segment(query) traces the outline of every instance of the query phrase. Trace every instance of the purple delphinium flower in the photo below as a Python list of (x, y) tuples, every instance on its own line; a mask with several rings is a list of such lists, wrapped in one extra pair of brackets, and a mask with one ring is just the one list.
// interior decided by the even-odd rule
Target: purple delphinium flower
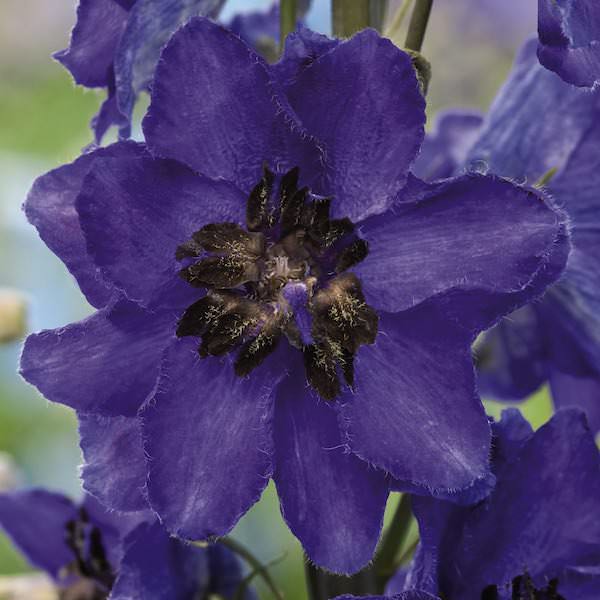
[(139, 93), (148, 89), (161, 50), (173, 31), (192, 15), (218, 16), (225, 0), (115, 0), (80, 0), (77, 10), (77, 22), (72, 32), (69, 47), (53, 56), (71, 72), (76, 83), (91, 88), (106, 88), (108, 95), (91, 124), (98, 144), (111, 125), (119, 126), (121, 137), (130, 137), (131, 117), (136, 98)]
[(338, 596), (333, 600), (438, 600), (437, 598), (427, 593), (414, 590), (401, 592), (392, 596), (360, 596), (346, 595)]
[(41, 489), (33, 489), (0, 494), (0, 525), (34, 567), (44, 570), (54, 580), (64, 599), (83, 600), (123, 600), (146, 597), (161, 600), (188, 600), (199, 593), (216, 593), (230, 599), (243, 578), (240, 566), (229, 550), (221, 546), (202, 548), (186, 544), (169, 536), (149, 510), (125, 514), (109, 512), (90, 495), (86, 495), (82, 503), (78, 504), (61, 494)]
[[(492, 176), (470, 175), (429, 185), (408, 174), (423, 137), (424, 105), (410, 57), (370, 29), (340, 43), (303, 29), (288, 38), (283, 60), (271, 68), (238, 37), (206, 19), (195, 18), (177, 32), (163, 51), (153, 84), (151, 107), (144, 121), (146, 145), (125, 141), (89, 154), (38, 179), (24, 208), (51, 249), (63, 259), (98, 312), (80, 323), (29, 337), (21, 362), (23, 376), (49, 398), (101, 419), (122, 418), (123, 440), (144, 443), (140, 461), (116, 461), (112, 471), (135, 490), (146, 486), (150, 503), (170, 532), (189, 540), (225, 535), (258, 498), (273, 476), (285, 519), (313, 561), (335, 572), (355, 572), (372, 557), (390, 487), (471, 501), (488, 492), (490, 428), (475, 389), (470, 344), (476, 335), (500, 317), (540, 293), (562, 270), (569, 247), (562, 215), (549, 206), (541, 193)], [(103, 432), (118, 430), (105, 420), (104, 426), (82, 423), (82, 444), (101, 452)], [(116, 484), (101, 497), (105, 503), (123, 506), (135, 497)]]
[(565, 82), (580, 87), (593, 88), (600, 79), (600, 5), (594, 0), (538, 0), (538, 29), (539, 41), (537, 53), (541, 64), (548, 69), (558, 74)]
[[(544, 187), (568, 213), (571, 221), (573, 250), (570, 254), (567, 267), (559, 282), (549, 290), (541, 301), (522, 308), (488, 332), (478, 350), (481, 391), (503, 399), (521, 399), (535, 391), (544, 381), (549, 380), (555, 402), (558, 407), (577, 404), (585, 409), (593, 429), (600, 430), (600, 233), (599, 225), (600, 199), (598, 192), (598, 145), (600, 141), (600, 93), (580, 90), (563, 82), (559, 77), (541, 67), (535, 59), (535, 42), (529, 42), (522, 51), (512, 73), (486, 118), (479, 137), (468, 153), (467, 163), (477, 166), (485, 165), (494, 173), (533, 184), (548, 174), (550, 178)], [(446, 161), (447, 152), (431, 161), (435, 164)]]
[(600, 586), (600, 456), (583, 413), (573, 408), (557, 412), (550, 421), (534, 433), (527, 422), (515, 408), (504, 412), (500, 422), (493, 424), (494, 437), (492, 463), (497, 482), (491, 495), (475, 506), (465, 507), (432, 498), (414, 497), (412, 504), (419, 525), (421, 540), (408, 571), (401, 572), (388, 584), (388, 594), (415, 587), (449, 600), (530, 600), (596, 600)]

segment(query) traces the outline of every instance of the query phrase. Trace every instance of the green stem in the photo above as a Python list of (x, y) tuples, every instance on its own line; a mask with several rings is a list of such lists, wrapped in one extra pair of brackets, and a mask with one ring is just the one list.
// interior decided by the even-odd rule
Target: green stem
[(297, 15), (297, 0), (281, 0), (280, 5), (280, 53), (283, 51), (285, 40), (288, 34), (296, 29)]
[(389, 527), (386, 531), (371, 567), (375, 575), (377, 586), (377, 590), (380, 594), (384, 591), (385, 585), (394, 572), (396, 565), (396, 557), (405, 539), (410, 527), (411, 521), (411, 515), (410, 496), (407, 494), (403, 494), (395, 512)]
[(388, 7), (388, 0), (370, 0), (369, 5), (370, 14), (369, 17), (369, 25), (380, 32), (381, 32), (386, 15)]
[(433, 2), (433, 0), (416, 0), (408, 30), (405, 47), (420, 53), (423, 42)]
[(384, 36), (393, 39), (397, 36), (404, 20), (412, 4), (412, 0), (403, 0), (402, 4), (399, 7), (389, 23), (384, 33)]
[(268, 570), (267, 566), (262, 564), (246, 547), (239, 542), (229, 537), (219, 538), (218, 542), (226, 547), (239, 556), (255, 571), (257, 575), (260, 575), (276, 600), (283, 600), (283, 596), (277, 587)]
[(370, 25), (370, 0), (332, 0), (332, 26), (334, 35), (338, 37), (349, 37)]
[(322, 570), (310, 563), (307, 558), (305, 566), (306, 581), (309, 600), (329, 600), (337, 596), (346, 594), (361, 595), (365, 595), (372, 594), (375, 589), (375, 583), (372, 572), (368, 568), (350, 577), (332, 574)]

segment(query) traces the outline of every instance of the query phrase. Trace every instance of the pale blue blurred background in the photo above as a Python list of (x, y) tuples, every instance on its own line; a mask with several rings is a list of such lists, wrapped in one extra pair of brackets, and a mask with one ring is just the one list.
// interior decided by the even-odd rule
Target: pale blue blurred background
[[(91, 312), (62, 264), (46, 249), (19, 209), (35, 176), (72, 159), (92, 140), (87, 125), (100, 102), (101, 94), (76, 88), (62, 67), (50, 59), (50, 53), (66, 46), (75, 14), (75, 0), (0, 0), (0, 287), (20, 289), (28, 301), (29, 331), (60, 326), (85, 316)], [(430, 27), (423, 51), (432, 64), (433, 76), (428, 100), (430, 116), (442, 108), (460, 105), (486, 109), (506, 74), (519, 44), (535, 29), (536, 0), (435, 0)], [(80, 457), (73, 415), (66, 408), (48, 403), (18, 377), (16, 370), (22, 340), (0, 346), (0, 450), (10, 453), (18, 465), (24, 485), (44, 485), (75, 495), (80, 494), (77, 473)], [(271, 487), (263, 500), (241, 522), (234, 534), (253, 546), (264, 561), (284, 556), (275, 571), (288, 597), (303, 597), (302, 560), (299, 548), (282, 523)], [(315, 0), (306, 23), (318, 31), (330, 33), (329, 1)], [(27, 566), (0, 536), (0, 574), (19, 572)], [(269, 0), (231, 0), (222, 14), (225, 21), (237, 12), (269, 7)], [(527, 413), (536, 425), (546, 419), (549, 408), (547, 397), (543, 393), (527, 405)]]

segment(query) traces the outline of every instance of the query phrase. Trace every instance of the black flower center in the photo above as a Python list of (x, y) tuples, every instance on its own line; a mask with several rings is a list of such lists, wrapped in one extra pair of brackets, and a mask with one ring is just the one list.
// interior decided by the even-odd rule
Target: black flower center
[(245, 228), (230, 222), (205, 225), (177, 249), (176, 259), (189, 263), (181, 271), (181, 275), (189, 284), (206, 290), (206, 295), (190, 306), (179, 321), (177, 336), (200, 336), (199, 355), (204, 357), (236, 352), (235, 373), (244, 377), (261, 364), (285, 336), (290, 344), (302, 351), (308, 381), (323, 399), (332, 400), (341, 392), (340, 377), (353, 386), (353, 362), (360, 345), (373, 343), (377, 334), (378, 318), (374, 310), (367, 305), (358, 278), (347, 270), (362, 261), (368, 253), (367, 243), (356, 235), (354, 226), (349, 219), (330, 219), (331, 198), (315, 197), (307, 187), (298, 188), (299, 170), (295, 168), (279, 177), (265, 166), (263, 177), (248, 196)]
[(78, 519), (69, 521), (66, 525), (65, 542), (72, 551), (75, 559), (66, 569), (65, 578), (77, 576), (75, 581), (61, 590), (60, 600), (105, 600), (111, 591), (115, 578), (112, 568), (107, 558), (100, 530), (91, 523), (85, 509), (81, 508)]
[[(514, 578), (510, 583), (511, 600), (568, 600), (558, 593), (558, 579), (551, 579), (545, 587), (539, 589), (535, 586), (531, 577), (527, 572)], [(481, 592), (481, 600), (499, 600), (501, 596), (497, 585), (489, 585)]]

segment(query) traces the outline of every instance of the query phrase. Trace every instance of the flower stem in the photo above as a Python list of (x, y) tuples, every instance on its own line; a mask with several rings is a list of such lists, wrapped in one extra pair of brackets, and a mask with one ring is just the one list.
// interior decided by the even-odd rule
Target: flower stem
[(370, 14), (369, 21), (369, 25), (380, 32), (382, 31), (384, 20), (385, 20), (388, 8), (388, 0), (370, 0), (369, 4)]
[(295, 30), (297, 19), (297, 0), (281, 0), (280, 5), (280, 53), (283, 51), (285, 40), (288, 34)]
[(244, 545), (237, 541), (229, 537), (219, 538), (218, 542), (220, 543), (242, 558), (263, 580), (276, 600), (283, 600), (283, 595), (277, 587), (268, 570), (267, 566), (262, 564)]
[(355, 33), (369, 26), (370, 22), (370, 0), (332, 0), (332, 26), (334, 35), (338, 37), (349, 37)]
[(391, 522), (384, 535), (371, 567), (375, 575), (378, 593), (383, 593), (386, 583), (393, 574), (396, 566), (396, 557), (405, 539), (410, 527), (412, 514), (410, 503), (410, 496), (407, 494), (403, 494), (397, 507)]
[(416, 0), (408, 30), (405, 45), (406, 48), (420, 53), (423, 42), (428, 23), (433, 1), (434, 0)]

